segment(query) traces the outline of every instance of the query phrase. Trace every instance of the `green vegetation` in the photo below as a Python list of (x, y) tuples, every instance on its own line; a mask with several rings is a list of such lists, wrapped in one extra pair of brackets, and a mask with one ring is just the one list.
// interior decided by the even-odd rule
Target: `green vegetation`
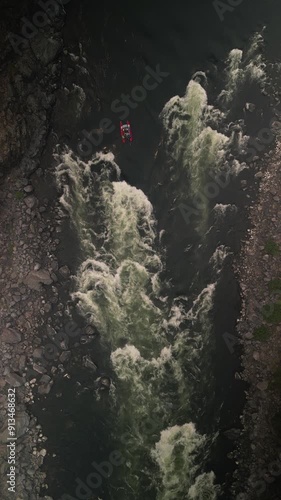
[(272, 389), (276, 389), (281, 390), (281, 367), (279, 367), (275, 372), (272, 377), (270, 384), (270, 388)]
[(25, 196), (24, 192), (20, 191), (16, 191), (15, 194), (15, 198), (19, 201), (23, 200), (23, 199)]
[(281, 294), (281, 279), (277, 278), (272, 280), (268, 283), (269, 292), (280, 292)]
[(253, 336), (255, 340), (261, 341), (265, 341), (269, 339), (271, 335), (271, 332), (267, 325), (261, 325), (260, 327), (256, 328), (253, 332)]
[(275, 256), (279, 254), (280, 253), (280, 249), (278, 244), (273, 240), (268, 240), (265, 245), (265, 247), (264, 249), (266, 254), (268, 254), (272, 256)]
[(8, 246), (8, 254), (11, 255), (13, 253), (14, 249), (14, 244), (10, 242)]
[(262, 315), (264, 320), (270, 323), (279, 324), (281, 321), (281, 305), (280, 301), (275, 303), (271, 303), (263, 306), (262, 309)]
[(279, 412), (275, 414), (273, 418), (272, 416), (272, 425), (275, 432), (280, 439), (281, 435), (281, 412)]

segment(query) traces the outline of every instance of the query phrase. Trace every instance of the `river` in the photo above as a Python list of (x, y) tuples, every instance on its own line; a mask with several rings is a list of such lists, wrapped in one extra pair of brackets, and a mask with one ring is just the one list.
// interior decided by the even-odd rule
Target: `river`
[[(176, 2), (172, 4), (128, 3), (94, 6), (88, 0), (76, 5), (74, 0), (69, 6), (64, 38), (71, 53), (80, 44), (90, 76), (98, 66), (102, 80), (92, 89), (93, 102), (88, 114), (82, 120), (75, 139), (66, 144), (60, 142), (54, 161), (62, 211), (70, 221), (70, 230), (77, 243), (75, 256), (69, 247), (64, 253), (75, 268), (71, 297), (81, 320), (93, 326), (100, 334), (94, 342), (77, 348), (68, 368), (69, 378), (59, 376), (43, 407), (37, 402), (36, 412), (44, 422), (43, 430), (48, 437), (49, 453), (46, 463), (48, 491), (54, 498), (99, 498), (103, 500), (175, 500), (230, 499), (231, 476), (236, 464), (227, 456), (234, 446), (223, 432), (239, 426), (245, 388), (235, 375), (239, 368), (239, 352), (231, 350), (227, 339), (234, 337), (240, 304), (239, 289), (232, 266), (247, 228), (247, 208), (255, 195), (254, 168), (249, 160), (248, 139), (269, 123), (270, 103), (265, 93), (270, 77), (270, 59), (276, 63), (277, 47), (273, 11), (278, 19), (276, 2), (243, 2), (225, 13), (222, 21), (212, 2)], [(101, 142), (96, 146), (85, 140), (85, 133), (99, 128), (104, 117), (111, 123), (112, 131), (96, 137)], [(133, 128), (134, 143), (122, 145), (119, 136), (119, 120), (128, 118)], [(102, 376), (110, 377), (111, 385), (109, 391), (99, 391), (97, 379)], [(87, 354), (97, 365), (97, 372), (82, 365), (82, 359)], [(120, 108), (123, 93), (130, 96), (130, 103)], [(242, 190), (241, 181), (253, 185), (252, 192)], [(90, 155), (80, 148), (81, 140), (92, 150)], [(149, 79), (150, 88), (142, 89)]]

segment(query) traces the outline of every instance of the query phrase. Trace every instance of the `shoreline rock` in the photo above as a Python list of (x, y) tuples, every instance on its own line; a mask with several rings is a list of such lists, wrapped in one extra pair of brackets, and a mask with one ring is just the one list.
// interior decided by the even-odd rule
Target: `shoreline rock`
[[(242, 379), (249, 385), (246, 394), (246, 403), (241, 419), (243, 427), (239, 448), (234, 453), (235, 460), (239, 465), (235, 473), (234, 491), (244, 496), (245, 500), (254, 500), (257, 496), (257, 492), (253, 486), (253, 477), (259, 484), (264, 483), (264, 498), (270, 498), (270, 484), (276, 482), (273, 474), (268, 482), (259, 471), (270, 469), (270, 464), (278, 460), (281, 437), (275, 422), (281, 422), (281, 380), (278, 374), (281, 366), (281, 318), (279, 314), (281, 286), (281, 180), (280, 176), (281, 158), (281, 143), (277, 142), (276, 148), (266, 160), (266, 168), (263, 172), (263, 176), (259, 175), (260, 183), (258, 201), (250, 210), (250, 222), (251, 228), (240, 258), (236, 266), (241, 288), (242, 304), (241, 316), (237, 326), (239, 341), (243, 348), (242, 361)], [(241, 478), (245, 478), (244, 485), (241, 485)]]
[[(65, 12), (63, 6), (53, 21), (40, 30), (19, 56), (7, 41), (7, 34), (19, 29), (19, 20), (27, 11), (32, 2), (26, 0), (15, 8), (3, 9), (1, 44), (1, 68), (0, 87), (2, 95), (0, 110), (1, 120), (0, 143), (1, 147), (0, 194), (0, 229), (1, 233), (0, 274), (1, 295), (0, 300), (0, 443), (0, 480), (1, 500), (16, 498), (22, 500), (53, 500), (48, 496), (40, 495), (41, 488), (44, 484), (45, 476), (41, 469), (46, 453), (43, 443), (47, 440), (31, 410), (34, 399), (34, 392), (47, 394), (53, 383), (52, 377), (46, 374), (47, 369), (40, 365), (43, 348), (39, 332), (43, 330), (48, 310), (48, 296), (55, 301), (56, 293), (53, 289), (52, 263), (56, 260), (54, 253), (58, 244), (55, 230), (58, 226), (55, 198), (48, 206), (37, 188), (44, 175), (44, 166), (41, 162), (44, 149), (51, 138), (51, 118), (56, 102), (56, 96), (61, 84), (61, 65), (60, 57), (63, 45), (62, 34)], [(7, 487), (7, 452), (8, 388), (16, 388), (16, 456), (17, 460), (16, 493), (9, 493)]]

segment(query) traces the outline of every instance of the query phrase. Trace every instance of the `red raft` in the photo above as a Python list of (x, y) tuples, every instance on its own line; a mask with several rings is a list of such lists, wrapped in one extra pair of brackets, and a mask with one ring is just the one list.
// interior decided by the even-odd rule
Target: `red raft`
[(124, 143), (133, 141), (132, 131), (131, 129), (131, 125), (129, 121), (123, 124), (122, 120), (121, 122), (120, 120), (120, 133), (123, 144)]

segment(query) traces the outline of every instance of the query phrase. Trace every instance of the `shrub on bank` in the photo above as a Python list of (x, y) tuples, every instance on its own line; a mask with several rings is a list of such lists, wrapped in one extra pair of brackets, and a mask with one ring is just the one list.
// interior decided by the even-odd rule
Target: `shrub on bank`
[(16, 200), (20, 201), (23, 200), (23, 199), (25, 196), (24, 192), (20, 191), (16, 191), (15, 194), (15, 196)]
[(272, 280), (268, 283), (269, 292), (281, 292), (281, 279), (277, 278)]
[(253, 336), (255, 340), (262, 341), (267, 341), (271, 334), (271, 332), (267, 326), (265, 325), (261, 325), (261, 326), (256, 328), (253, 332)]
[(270, 388), (275, 389), (281, 390), (281, 367), (280, 367), (273, 373), (272, 378), (270, 384)]
[(265, 305), (262, 308), (262, 315), (264, 320), (270, 323), (279, 324), (281, 321), (281, 303), (277, 302), (278, 303), (273, 303)]
[(273, 240), (268, 240), (265, 245), (265, 247), (264, 249), (266, 254), (268, 254), (272, 256), (278, 255), (280, 253), (280, 249), (278, 244)]

